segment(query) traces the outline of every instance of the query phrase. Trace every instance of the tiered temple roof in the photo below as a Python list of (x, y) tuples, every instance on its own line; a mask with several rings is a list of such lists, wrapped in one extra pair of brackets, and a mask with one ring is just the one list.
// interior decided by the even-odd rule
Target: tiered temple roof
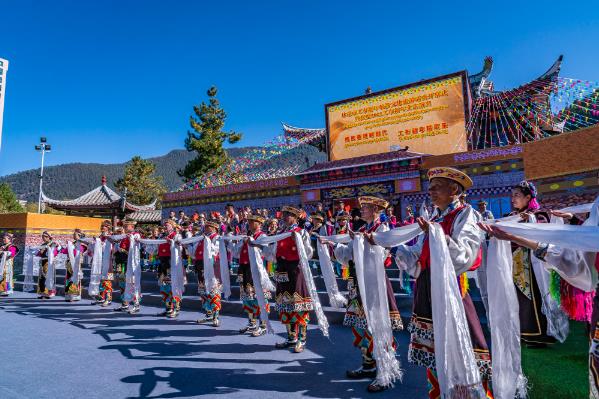
[(101, 185), (87, 193), (75, 199), (69, 200), (59, 200), (51, 199), (42, 192), (42, 203), (54, 209), (66, 212), (70, 214), (83, 214), (109, 216), (122, 216), (133, 212), (144, 211), (151, 211), (156, 209), (156, 200), (147, 205), (137, 205), (127, 201), (126, 196), (121, 196), (106, 185), (106, 176), (102, 177)]
[(322, 152), (326, 152), (326, 129), (322, 128), (301, 128), (295, 127), (282, 123), (283, 128), (285, 136), (295, 139), (301, 142), (301, 143), (313, 146), (317, 148)]
[[(563, 56), (559, 56), (552, 66), (543, 74), (532, 81), (514, 89), (503, 91), (493, 91), (491, 82), (490, 88), (479, 87), (477, 91), (473, 89), (474, 97), (474, 105), (467, 126), (469, 138), (469, 148), (474, 149), (479, 149), (524, 143), (559, 134), (563, 129), (559, 126), (560, 122), (554, 115), (550, 97), (558, 91), (559, 82), (558, 78), (561, 67)], [(487, 81), (491, 70), (489, 67), (488, 73), (481, 81)]]

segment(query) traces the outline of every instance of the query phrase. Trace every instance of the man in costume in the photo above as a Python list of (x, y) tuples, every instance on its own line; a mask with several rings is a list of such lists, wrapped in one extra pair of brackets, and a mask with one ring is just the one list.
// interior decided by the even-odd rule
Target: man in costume
[(169, 318), (176, 318), (180, 310), (181, 298), (173, 296), (171, 281), (171, 242), (178, 237), (177, 230), (178, 227), (175, 221), (170, 220), (166, 220), (164, 224), (166, 232), (163, 238), (168, 242), (158, 245), (159, 273), (159, 283), (162, 300), (165, 310), (158, 316), (165, 316)]
[[(219, 251), (219, 236), (218, 232), (219, 226), (219, 222), (215, 220), (210, 220), (205, 222), (204, 235), (204, 240), (209, 240), (210, 246), (202, 241), (198, 242), (195, 251), (195, 268), (198, 280), (198, 291), (202, 302), (202, 306), (205, 313), (205, 318), (197, 320), (197, 324), (210, 324), (214, 327), (218, 327), (220, 324), (219, 316), (221, 308), (221, 302), (222, 286), (220, 276)], [(206, 266), (204, 260), (205, 255), (213, 260), (213, 264), (214, 276), (216, 280), (213, 287), (209, 287), (210, 282), (206, 282), (205, 276)], [(205, 248), (208, 248), (211, 253), (205, 254)], [(230, 276), (225, 276), (225, 278), (230, 278)]]
[(283, 206), (282, 211), (286, 228), (285, 232), (292, 232), (291, 236), (281, 240), (265, 249), (271, 258), (276, 260), (277, 267), (274, 277), (276, 284), (276, 309), (279, 313), (280, 320), (287, 328), (287, 339), (281, 343), (277, 343), (275, 347), (279, 349), (292, 348), (295, 353), (302, 353), (305, 347), (307, 336), (307, 325), (309, 321), (310, 313), (314, 308), (300, 263), (300, 256), (293, 233), (299, 234), (306, 252), (307, 259), (311, 258), (313, 254), (309, 234), (299, 226), (298, 222), (302, 215), (302, 210), (291, 206)]
[(428, 231), (431, 222), (440, 224), (445, 234), (452, 263), (459, 280), (460, 291), (476, 360), (486, 393), (490, 397), (491, 359), (487, 344), (472, 300), (469, 294), (466, 272), (477, 268), (481, 261), (480, 245), (484, 237), (477, 224), (473, 208), (460, 204), (460, 195), (472, 185), (472, 180), (464, 173), (456, 169), (444, 167), (430, 169), (428, 173), (429, 185), (428, 191), (435, 209), (430, 222), (422, 218), (416, 219), (424, 233), (413, 246), (399, 245), (396, 255), (396, 261), (400, 270), (405, 270), (415, 278), (413, 312), (408, 329), (411, 334), (408, 359), (411, 363), (426, 367), (429, 386), (429, 398), (434, 399), (440, 398), (440, 389), (436, 370), (434, 332), (432, 313), (430, 258)]
[(60, 245), (52, 240), (54, 239), (47, 230), (42, 233), (42, 239), (43, 243), (36, 256), (40, 258), (39, 277), (38, 275), (37, 287), (38, 299), (49, 299), (56, 295), (55, 282), (55, 271), (49, 272), (54, 266), (50, 264), (50, 260), (53, 260), (58, 254), (60, 249)]
[(18, 253), (18, 249), (13, 243), (13, 234), (9, 233), (4, 233), (2, 237), (2, 243), (0, 246), (0, 296), (5, 297), (13, 293), (14, 287), (14, 259)]
[[(348, 234), (351, 229), (349, 224), (350, 220), (350, 216), (347, 214), (343, 214), (336, 217), (335, 220), (336, 221), (334, 234), (338, 235), (343, 234)], [(335, 257), (333, 264), (335, 268), (335, 272), (338, 277), (342, 277), (346, 281), (349, 277), (349, 267), (347, 264), (343, 264), (340, 260)]]
[[(354, 338), (353, 345), (361, 350), (362, 358), (362, 365), (358, 369), (347, 371), (347, 377), (351, 379), (375, 378), (377, 374), (377, 363), (373, 356), (374, 344), (359, 291), (367, 287), (359, 287), (353, 255), (353, 242), (346, 244), (335, 244), (335, 257), (344, 264), (349, 265), (348, 292), (349, 290), (348, 304), (343, 324), (351, 328)], [(364, 234), (371, 245), (375, 245), (372, 239), (372, 233), (388, 231), (389, 227), (380, 221), (381, 213), (388, 207), (388, 202), (381, 198), (370, 196), (363, 196), (358, 198), (362, 219), (367, 223), (358, 231)], [(387, 300), (389, 308), (389, 317), (392, 330), (403, 330), (403, 325), (389, 278), (385, 274)], [(369, 392), (378, 392), (388, 389), (389, 385), (380, 385), (373, 381), (368, 387)]]
[(494, 215), (491, 211), (487, 209), (487, 202), (481, 199), (478, 203), (478, 210), (480, 214), (483, 221), (486, 221), (494, 219)]
[[(234, 256), (239, 259), (239, 264), (237, 281), (240, 285), (240, 298), (243, 305), (243, 309), (246, 313), (248, 317), (248, 325), (239, 330), (240, 334), (249, 333), (255, 337), (266, 334), (266, 325), (262, 322), (258, 322), (261, 312), (256, 295), (251, 268), (249, 256), (249, 238), (245, 239), (234, 244), (233, 250)], [(250, 236), (254, 241), (265, 234), (262, 230), (262, 225), (265, 221), (264, 217), (256, 215), (250, 215), (246, 217), (248, 223)], [(263, 291), (266, 301), (270, 300), (271, 295), (269, 291)], [(267, 307), (269, 310), (269, 305), (267, 301)]]
[(333, 234), (333, 226), (325, 224), (325, 220), (324, 216), (318, 213), (313, 213), (311, 216), (311, 226), (309, 230), (311, 246), (313, 251), (313, 257), (309, 261), (315, 275), (320, 266), (319, 258), (317, 248), (317, 244), (318, 236), (328, 236)]

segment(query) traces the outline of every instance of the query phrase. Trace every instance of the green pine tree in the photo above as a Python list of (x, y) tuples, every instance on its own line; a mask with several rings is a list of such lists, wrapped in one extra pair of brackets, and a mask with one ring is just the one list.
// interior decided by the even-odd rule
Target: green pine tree
[(0, 183), (0, 213), (13, 213), (24, 212), (24, 210), (20, 203), (19, 203), (15, 194), (8, 183)]
[(115, 182), (115, 187), (123, 193), (127, 188), (127, 201), (139, 205), (145, 205), (150, 203), (155, 199), (160, 200), (162, 195), (167, 191), (164, 185), (162, 176), (155, 176), (156, 166), (151, 161), (142, 159), (140, 156), (135, 156), (126, 164), (123, 177)]
[(185, 146), (188, 151), (197, 153), (196, 157), (188, 162), (184, 169), (178, 171), (179, 176), (189, 179), (202, 176), (209, 172), (214, 170), (225, 164), (229, 161), (229, 157), (223, 147), (225, 141), (231, 144), (238, 142), (241, 138), (243, 134), (232, 131), (227, 132), (223, 131), (224, 124), (227, 116), (216, 97), (217, 92), (217, 88), (213, 86), (207, 92), (209, 99), (209, 103), (202, 102), (199, 106), (194, 106), (194, 115), (190, 115), (190, 124), (193, 131), (188, 131)]

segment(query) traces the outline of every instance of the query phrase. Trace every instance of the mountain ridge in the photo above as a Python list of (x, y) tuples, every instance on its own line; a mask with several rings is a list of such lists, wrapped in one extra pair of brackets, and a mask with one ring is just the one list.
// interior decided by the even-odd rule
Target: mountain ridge
[[(44, 168), (44, 192), (48, 197), (59, 200), (74, 199), (99, 186), (103, 175), (107, 177), (107, 185), (114, 189), (114, 183), (123, 176), (125, 166), (128, 162), (105, 164), (94, 162), (90, 163), (78, 162), (49, 166)], [(162, 156), (143, 158), (153, 162), (156, 166), (156, 174), (163, 177), (165, 185), (169, 191), (175, 190), (183, 184), (183, 180), (177, 175), (177, 170), (182, 169), (188, 161), (193, 158), (195, 154), (183, 149), (175, 149)], [(33, 202), (37, 201), (39, 193), (39, 168), (25, 170), (0, 177), (0, 183), (8, 183), (16, 194), (18, 199)], [(256, 147), (227, 148), (228, 154), (234, 158)]]

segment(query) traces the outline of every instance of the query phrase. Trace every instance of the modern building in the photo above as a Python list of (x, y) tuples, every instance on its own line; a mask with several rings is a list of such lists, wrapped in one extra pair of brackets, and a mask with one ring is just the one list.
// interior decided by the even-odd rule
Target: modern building
[(7, 60), (0, 58), (0, 147), (1, 149), (2, 139), (3, 122), (4, 102), (6, 90), (6, 77), (8, 69), (9, 63)]

